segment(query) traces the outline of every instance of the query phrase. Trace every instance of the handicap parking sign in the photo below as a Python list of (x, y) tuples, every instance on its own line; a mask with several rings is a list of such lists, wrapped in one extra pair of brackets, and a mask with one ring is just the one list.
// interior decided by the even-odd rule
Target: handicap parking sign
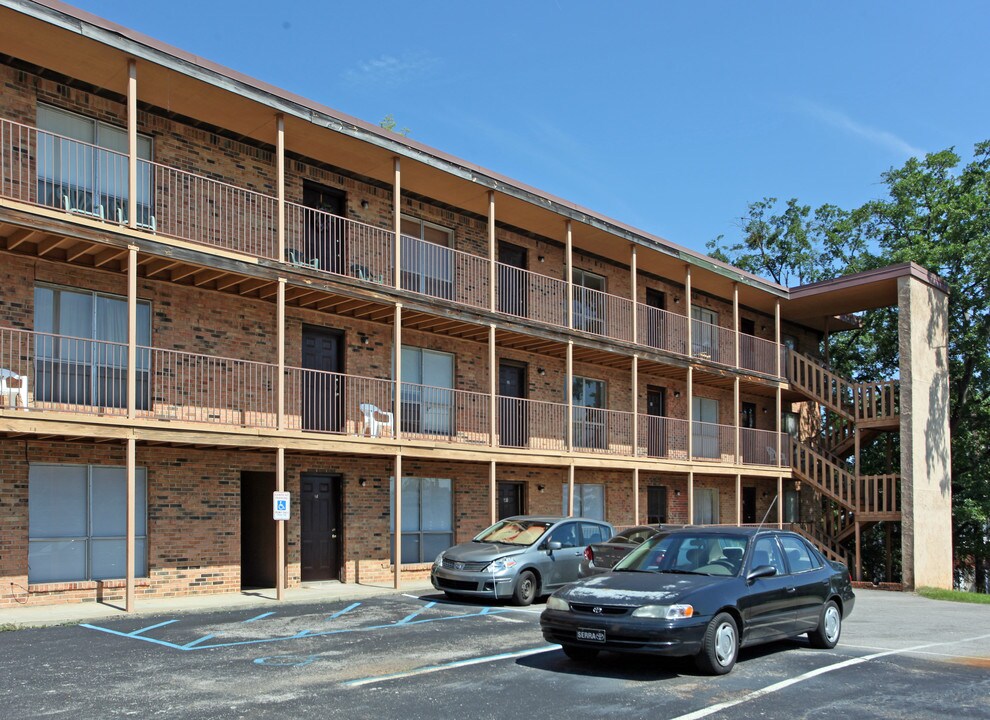
[(273, 520), (290, 520), (290, 492), (285, 492), (277, 491), (273, 493)]

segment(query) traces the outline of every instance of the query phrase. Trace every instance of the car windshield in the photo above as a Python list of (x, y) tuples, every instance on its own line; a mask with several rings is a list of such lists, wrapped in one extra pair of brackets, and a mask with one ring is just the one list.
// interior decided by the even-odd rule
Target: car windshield
[(536, 521), (513, 519), (498, 522), (474, 538), (473, 542), (496, 543), (524, 546), (533, 545), (546, 531), (550, 527), (551, 523), (543, 521)]
[(681, 532), (655, 537), (645, 542), (620, 561), (614, 568), (615, 572), (630, 571), (669, 573), (682, 573), (721, 576), (734, 576), (740, 573), (747, 544), (747, 538), (740, 534), (707, 532)]

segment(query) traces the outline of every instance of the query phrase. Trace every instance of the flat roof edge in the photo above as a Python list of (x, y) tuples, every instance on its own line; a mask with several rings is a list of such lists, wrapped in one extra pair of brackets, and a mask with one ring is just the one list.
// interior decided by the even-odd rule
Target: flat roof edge
[(913, 262), (907, 262), (842, 276), (827, 280), (795, 287), (789, 289), (789, 295), (792, 300), (818, 295), (826, 292), (865, 285), (890, 280), (895, 280), (902, 277), (912, 277), (923, 282), (936, 289), (948, 294), (951, 292), (948, 285), (940, 276)]

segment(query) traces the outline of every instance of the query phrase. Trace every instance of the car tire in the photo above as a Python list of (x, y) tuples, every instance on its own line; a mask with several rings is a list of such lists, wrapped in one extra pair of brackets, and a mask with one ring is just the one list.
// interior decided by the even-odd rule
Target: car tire
[(517, 579), (513, 593), (513, 603), (519, 606), (528, 606), (535, 600), (538, 595), (539, 588), (537, 579), (532, 572), (527, 570), (522, 572)]
[(570, 659), (577, 662), (589, 662), (595, 659), (600, 652), (598, 649), (581, 647), (568, 645), (563, 645), (562, 649), (565, 655)]
[(729, 614), (724, 612), (716, 615), (709, 623), (703, 637), (701, 650), (695, 658), (698, 669), (707, 674), (716, 675), (726, 674), (732, 670), (738, 656), (739, 644), (739, 637), (737, 625), (733, 617)]
[(818, 628), (807, 633), (808, 638), (812, 646), (819, 649), (833, 649), (837, 644), (841, 634), (842, 615), (838, 606), (834, 600), (828, 600), (823, 607)]

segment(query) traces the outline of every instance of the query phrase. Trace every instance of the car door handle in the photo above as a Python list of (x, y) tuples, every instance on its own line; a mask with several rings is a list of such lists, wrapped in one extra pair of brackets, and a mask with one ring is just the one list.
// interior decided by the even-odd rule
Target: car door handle
[(785, 589), (788, 594), (796, 593), (796, 588), (794, 587), (790, 587)]

